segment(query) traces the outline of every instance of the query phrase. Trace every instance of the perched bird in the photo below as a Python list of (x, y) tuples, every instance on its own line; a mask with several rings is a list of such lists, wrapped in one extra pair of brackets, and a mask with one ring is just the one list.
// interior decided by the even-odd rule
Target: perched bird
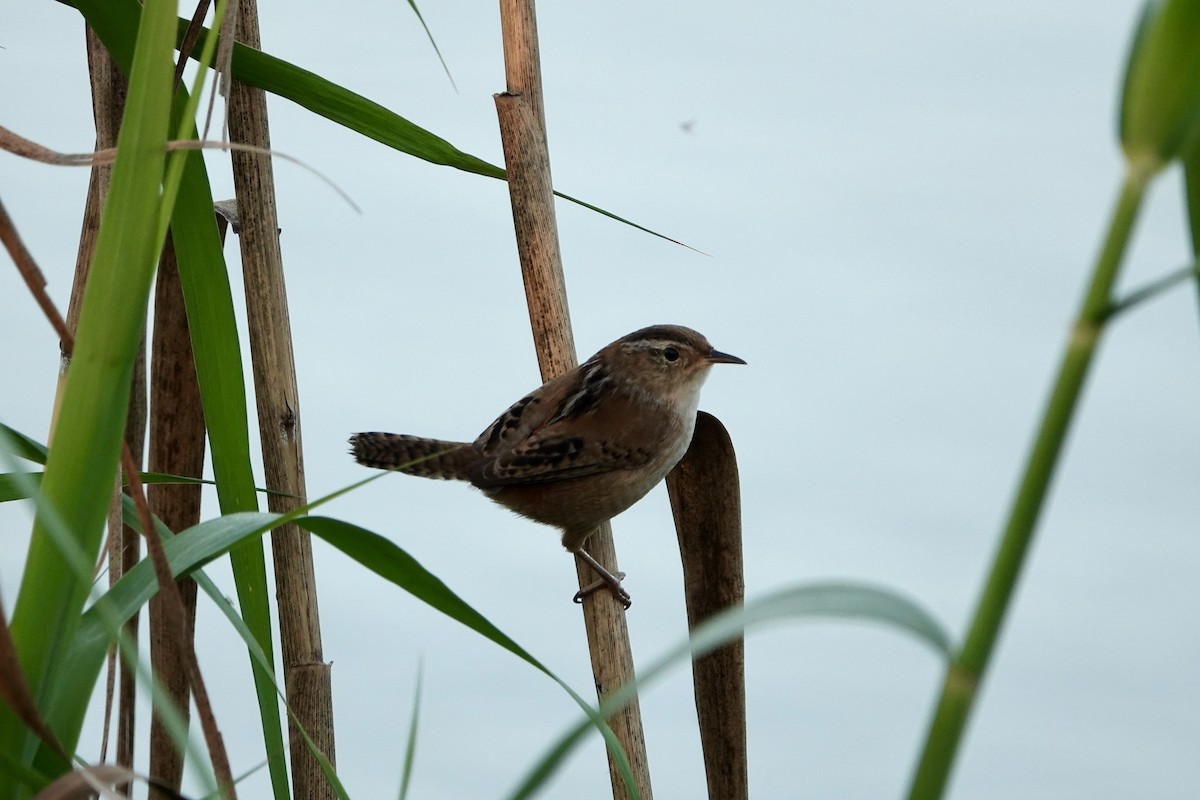
[(471, 444), (381, 432), (357, 433), (349, 439), (357, 463), (424, 477), (469, 481), (491, 499), (525, 517), (562, 529), (562, 546), (587, 562), (627, 608), (630, 600), (619, 581), (583, 549), (594, 528), (629, 508), (658, 484), (685, 453), (693, 436), (700, 390), (713, 363), (746, 364), (741, 358), (715, 350), (701, 334), (683, 326), (657, 325), (636, 331), (609, 344), (581, 365), (552, 380), (515, 402)]

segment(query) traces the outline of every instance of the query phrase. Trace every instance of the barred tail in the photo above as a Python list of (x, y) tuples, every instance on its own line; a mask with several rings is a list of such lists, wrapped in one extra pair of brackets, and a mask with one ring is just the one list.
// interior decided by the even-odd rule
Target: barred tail
[(406, 435), (377, 432), (366, 432), (353, 435), (349, 440), (355, 460), (361, 465), (382, 469), (395, 469), (401, 472), (422, 477), (452, 480), (468, 480), (467, 470), (481, 457), (466, 443), (429, 439)]

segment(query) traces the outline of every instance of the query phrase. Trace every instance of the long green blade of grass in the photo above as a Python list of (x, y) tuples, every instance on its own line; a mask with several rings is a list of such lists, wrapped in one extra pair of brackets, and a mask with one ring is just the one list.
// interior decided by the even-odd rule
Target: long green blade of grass
[[(232, 70), (234, 78), (276, 94), (334, 122), (394, 149), (429, 162), (496, 179), (505, 179), (505, 169), (455, 148), (451, 143), (381, 105), (309, 71), (263, 52), (234, 44)], [(137, 0), (59, 0), (78, 9), (121, 64), (119, 53), (129, 51), (139, 9)], [(680, 243), (670, 237), (573, 196), (556, 191), (555, 195), (609, 218), (668, 241)], [(178, 23), (180, 39), (189, 22), (181, 19)], [(201, 34), (201, 44), (210, 33), (206, 28)]]
[[(139, 682), (149, 688), (158, 714), (168, 730), (190, 758), (199, 759), (197, 777), (213, 792), (217, 791), (214, 776), (202, 759), (201, 754), (188, 739), (187, 726), (178, 710), (166, 696), (147, 663), (140, 661), (136, 643), (123, 627), (123, 622), (102, 614), (102, 618), (109, 632), (110, 640), (116, 641), (119, 653), (123, 661), (137, 672)], [(55, 508), (30, 481), (24, 481), (23, 490), (34, 502), (49, 534), (81, 583), (91, 584), (93, 580), (91, 560), (83, 552)], [(11, 775), (18, 776), (26, 786), (39, 791), (49, 782), (49, 778), (29, 780), (33, 776), (50, 776), (64, 772), (68, 766), (59, 755), (59, 750), (43, 742), (35, 757), (32, 771), (24, 770), (10, 771)], [(59, 701), (58, 695), (51, 694), (44, 705), (49, 711), (47, 722), (55, 729), (72, 729), (72, 725), (63, 721), (79, 710)], [(82, 700), (77, 705), (84, 705), (93, 688), (95, 675), (81, 681), (72, 673), (72, 679), (58, 681), (54, 690), (59, 692), (82, 688)], [(0, 463), (11, 460), (13, 453), (7, 450), (10, 439), (0, 434)], [(137, 514), (132, 498), (122, 494), (126, 519), (134, 519)], [(27, 476), (17, 475), (18, 481)]]
[[(57, 510), (84, 554), (98, 552), (123, 434), (133, 359), (141, 336), (147, 300), (160, 246), (152, 223), (162, 202), (159, 190), (165, 162), (176, 5), (168, 0), (150, 0), (145, 7), (133, 56), (134, 67), (112, 177), (76, 335), (76, 347), (63, 394), (54, 446), (49, 455), (43, 487), (44, 496)], [(38, 513), (12, 623), (13, 638), (32, 691), (41, 700), (52, 694), (55, 682), (72, 671), (65, 657), (88, 591), (55, 546)], [(34, 754), (27, 734), (7, 709), (0, 709), (0, 749), (27, 758)], [(79, 731), (57, 730), (66, 749), (73, 750)]]
[(44, 465), (48, 454), (48, 449), (45, 445), (0, 422), (0, 436), (5, 437), (8, 450), (15, 456), (35, 463)]
[(399, 791), (398, 800), (407, 800), (414, 768), (419, 725), (423, 680), (423, 668), (418, 670), (416, 684), (413, 694), (413, 706), (410, 718)]
[[(529, 663), (561, 686), (597, 726), (626, 772), (628, 785), (633, 785), (628, 766), (616, 740), (599, 715), (568, 685), (396, 545), (380, 535), (336, 519), (305, 516), (298, 512), (285, 515), (262, 513), (230, 514), (199, 524), (163, 544), (175, 576), (188, 575), (251, 538), (257, 538), (283, 522), (294, 521), (377, 574)], [(131, 570), (86, 612), (69, 654), (73, 667), (95, 681), (111, 638), (111, 620), (126, 620), (149, 601), (157, 589), (151, 566), (144, 561)], [(60, 698), (62, 706), (87, 703), (87, 692)], [(311, 503), (312, 508), (330, 497)]]
[[(172, 229), (187, 315), (221, 513), (253, 512), (258, 506), (250, 455), (249, 426), (242, 359), (230, 284), (214, 214), (212, 195), (202, 157), (198, 152), (189, 152), (182, 174)], [(264, 548), (260, 538), (249, 539), (229, 553), (239, 602), (247, 626), (267, 656), (266, 663), (273, 665), (272, 627)], [(269, 749), (284, 746), (282, 721), (270, 677), (264, 674), (262, 666), (251, 660), (265, 743)], [(280, 759), (269, 762), (275, 800), (288, 800), (287, 769)]]
[[(422, 567), (417, 561), (384, 537), (348, 523), (333, 519), (257, 512), (227, 514), (201, 523), (177, 535), (164, 545), (174, 576), (184, 576), (218, 558), (249, 539), (256, 538), (289, 520), (307, 529), (388, 580), (403, 588), (419, 599), (484, 636), (544, 672), (549, 672), (541, 663), (449, 589), (442, 581)], [(98, 674), (111, 636), (101, 615), (111, 613), (113, 619), (124, 620), (136, 613), (157, 591), (152, 565), (142, 560), (86, 611), (70, 652), (74, 670)]]
[[(671, 667), (703, 655), (755, 628), (784, 622), (834, 618), (879, 623), (912, 636), (935, 651), (947, 663), (953, 654), (952, 641), (936, 618), (909, 599), (890, 590), (862, 584), (822, 583), (786, 588), (747, 602), (744, 607), (731, 608), (712, 617), (697, 627), (690, 637), (640, 671), (636, 683), (620, 688), (601, 706), (600, 713), (607, 716), (631, 701), (641, 691), (664, 676)], [(583, 719), (551, 746), (510, 796), (510, 800), (525, 800), (541, 789), (583, 739), (592, 723)]]
[[(185, 299), (219, 502), (223, 513), (258, 510), (250, 456), (249, 431), (243, 369), (231, 289), (214, 212), (212, 195), (202, 155), (194, 151), (182, 154), (184, 165), (170, 222)], [(252, 537), (230, 554), (238, 597), (246, 621), (267, 657), (267, 663), (273, 663), (272, 628), (262, 540)], [(136, 28), (140, 12), (139, 4), (111, 3), (100, 0), (80, 0), (75, 5), (92, 25), (118, 64), (128, 74), (133, 62), (130, 32)], [(283, 725), (271, 682), (251, 659), (264, 736), (268, 748), (283, 747)], [(280, 761), (270, 764), (275, 799), (284, 800), (289, 796), (286, 768)], [(176, 92), (169, 131), (180, 130), (188, 94), (181, 88)], [(173, 44), (179, 21), (173, 21)]]
[[(1193, 255), (1200, 256), (1200, 137), (1183, 152), (1182, 159), (1184, 171), (1184, 191), (1190, 237), (1189, 242)], [(1196, 283), (1200, 287), (1200, 280)]]

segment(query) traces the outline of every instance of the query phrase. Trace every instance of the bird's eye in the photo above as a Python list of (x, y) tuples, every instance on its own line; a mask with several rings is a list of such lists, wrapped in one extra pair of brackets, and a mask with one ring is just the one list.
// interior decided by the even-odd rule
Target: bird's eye
[(678, 350), (673, 347), (668, 347), (663, 350), (663, 357), (669, 362), (677, 361), (680, 355)]

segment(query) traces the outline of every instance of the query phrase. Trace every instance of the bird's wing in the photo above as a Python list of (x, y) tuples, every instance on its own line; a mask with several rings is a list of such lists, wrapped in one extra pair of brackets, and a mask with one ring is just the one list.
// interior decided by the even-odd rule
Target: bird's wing
[(540, 483), (564, 480), (617, 470), (638, 468), (650, 462), (667, 432), (659, 426), (651, 425), (629, 397), (608, 393), (601, 404), (588, 406), (587, 410), (551, 418), (541, 427), (505, 449), (489, 454), (472, 468), (470, 479), (472, 483), (481, 488), (523, 483)]
[(647, 463), (653, 454), (643, 446), (630, 447), (583, 437), (575, 433), (548, 430), (532, 436), (510, 449), (478, 463), (471, 471), (470, 480), (476, 487), (487, 488), (515, 484), (551, 482), (576, 478), (622, 469), (632, 469)]
[(474, 450), (486, 457), (498, 455), (516, 446), (547, 427), (594, 410), (601, 389), (611, 381), (608, 371), (600, 362), (590, 361), (548, 382), (542, 387), (520, 399), (499, 416), (473, 443)]

